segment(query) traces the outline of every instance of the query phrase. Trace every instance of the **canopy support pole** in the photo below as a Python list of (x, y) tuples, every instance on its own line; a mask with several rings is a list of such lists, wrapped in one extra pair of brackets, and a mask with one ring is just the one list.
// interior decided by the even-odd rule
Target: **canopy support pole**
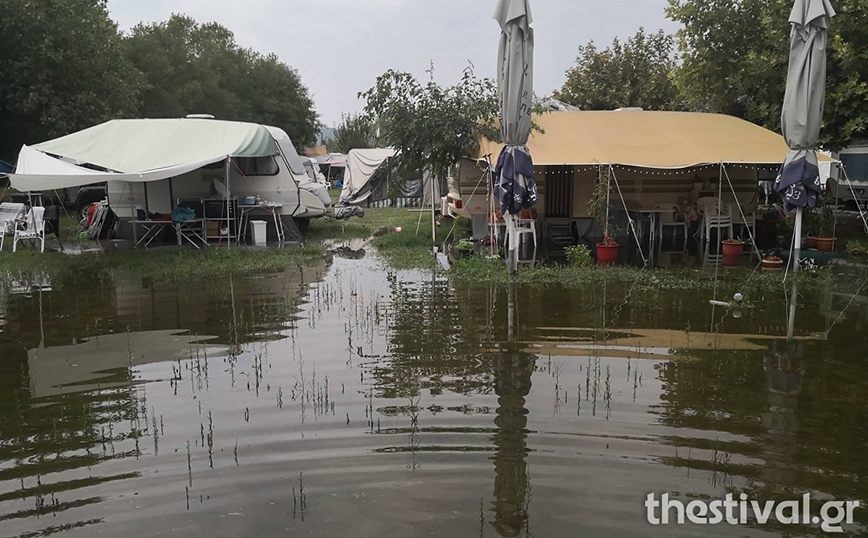
[[(648, 267), (649, 261), (645, 256), (642, 248), (641, 241), (636, 230), (635, 222), (632, 218), (628, 209), (612, 165), (609, 163), (610, 183), (613, 178), (617, 189), (617, 190), (627, 216), (630, 229), (633, 233), (635, 239), (642, 259), (644, 267)], [(608, 225), (608, 219), (609, 205), (607, 199), (607, 227)]]
[[(229, 207), (230, 199), (228, 198), (230, 195), (230, 174), (231, 156), (226, 156), (225, 175), (225, 182), (226, 188), (224, 194), (224, 206), (227, 216), (229, 215)], [(232, 229), (231, 222), (227, 219), (227, 250), (231, 250)], [(280, 237), (280, 229), (276, 229), (277, 236)], [(220, 232), (222, 235), (222, 228)]]
[[(760, 261), (763, 259), (757, 247), (755, 237), (754, 238), (752, 227), (747, 225), (747, 220), (736, 194), (734, 187), (724, 163), (721, 161), (720, 166), (726, 178), (731, 191), (743, 222), (748, 231), (749, 236), (751, 240), (752, 249)], [(756, 215), (754, 215), (754, 219), (756, 219)]]
[(868, 220), (861, 206), (857, 197), (853, 186), (845, 167), (843, 163), (840, 163), (840, 167), (843, 172), (851, 193), (854, 198), (862, 220), (866, 233), (868, 233)]

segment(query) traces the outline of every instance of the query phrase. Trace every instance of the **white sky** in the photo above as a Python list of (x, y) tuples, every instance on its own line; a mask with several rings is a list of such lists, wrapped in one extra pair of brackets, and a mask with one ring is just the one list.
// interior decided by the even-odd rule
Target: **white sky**
[[(141, 22), (164, 21), (173, 13), (183, 13), (201, 22), (216, 21), (233, 31), (239, 45), (265, 53), (274, 52), (285, 62), (298, 70), (304, 83), (312, 93), (323, 122), (330, 126), (339, 121), (342, 113), (360, 111), (363, 105), (357, 98), (358, 92), (371, 88), (377, 76), (390, 68), (410, 72), (422, 78), (433, 60), (435, 67), (435, 80), (444, 85), (454, 84), (468, 61), (473, 61), (478, 76), (494, 77), (499, 27), (491, 17), (498, 0), (109, 0), (109, 10), (124, 31)], [(578, 45), (594, 40), (600, 46), (607, 46), (615, 36), (623, 39), (633, 35), (641, 25), (650, 33), (662, 29), (673, 33), (678, 27), (664, 16), (667, 0), (531, 0), (536, 33), (535, 94), (548, 95), (563, 84), (565, 71), (574, 64)]]

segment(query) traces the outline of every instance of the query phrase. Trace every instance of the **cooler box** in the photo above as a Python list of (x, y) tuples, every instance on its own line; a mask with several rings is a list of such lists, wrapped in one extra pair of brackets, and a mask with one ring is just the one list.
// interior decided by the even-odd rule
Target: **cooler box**
[(266, 243), (267, 223), (264, 221), (250, 221), (251, 232), (252, 236), (253, 243), (257, 245), (265, 245)]

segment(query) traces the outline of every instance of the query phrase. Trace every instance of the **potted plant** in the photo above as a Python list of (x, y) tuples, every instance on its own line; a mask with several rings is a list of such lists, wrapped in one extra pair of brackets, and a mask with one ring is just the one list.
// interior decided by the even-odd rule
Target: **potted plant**
[(819, 237), (816, 238), (816, 246), (819, 251), (824, 252), (832, 252), (834, 248), (835, 238), (833, 237), (834, 233), (834, 211), (832, 199), (827, 190), (820, 197), (820, 204), (816, 213), (817, 229)]
[(574, 246), (569, 246), (565, 248), (565, 255), (570, 266), (578, 268), (586, 268), (592, 265), (593, 261), (590, 249), (584, 245), (576, 245)]
[(593, 195), (589, 203), (589, 213), (600, 225), (603, 232), (603, 241), (597, 244), (597, 260), (600, 265), (612, 265), (617, 261), (619, 244), (615, 240), (617, 230), (611, 221), (608, 210), (610, 183), (610, 172), (608, 168), (601, 167), (598, 176)]
[(742, 256), (745, 243), (741, 238), (730, 238), (722, 241), (722, 255), (725, 257), (740, 257)]
[(453, 250), (454, 250), (458, 258), (467, 258), (471, 256), (474, 251), (474, 245), (470, 240), (462, 239), (456, 243)]
[(769, 256), (762, 259), (762, 265), (764, 270), (775, 271), (782, 270), (784, 266), (784, 262), (780, 257), (776, 256)]

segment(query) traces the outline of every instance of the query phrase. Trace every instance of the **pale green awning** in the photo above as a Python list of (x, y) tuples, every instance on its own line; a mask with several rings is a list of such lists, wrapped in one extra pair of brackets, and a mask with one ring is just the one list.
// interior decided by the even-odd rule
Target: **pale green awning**
[[(17, 173), (10, 177), (14, 188), (21, 190), (40, 190), (61, 188), (112, 180), (137, 182), (154, 181), (176, 176), (229, 157), (263, 157), (276, 155), (278, 151), (275, 140), (266, 128), (256, 124), (205, 119), (184, 118), (176, 119), (113, 120), (54, 140), (22, 148)], [(106, 169), (109, 173), (99, 172), (71, 163), (91, 165)], [(63, 162), (47, 155), (62, 157)]]

